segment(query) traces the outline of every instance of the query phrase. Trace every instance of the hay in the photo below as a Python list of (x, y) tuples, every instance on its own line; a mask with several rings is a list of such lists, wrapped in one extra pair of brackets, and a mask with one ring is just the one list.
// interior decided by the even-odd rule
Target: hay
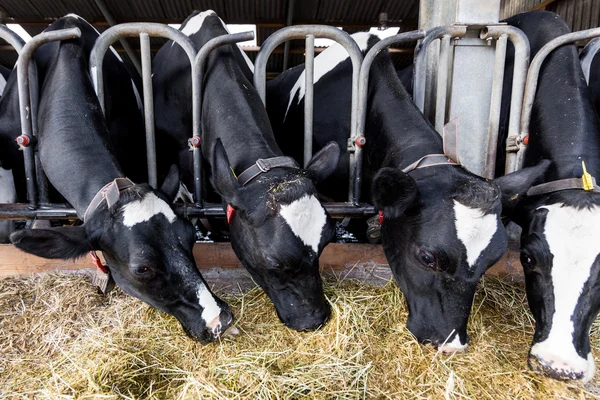
[[(176, 320), (117, 290), (106, 297), (97, 294), (83, 276), (45, 275), (38, 277), (0, 279), (0, 398), (98, 399), (127, 398), (185, 399), (210, 398), (468, 398), (484, 399), (555, 398), (592, 398), (597, 390), (598, 378), (584, 387), (543, 378), (527, 369), (526, 357), (533, 330), (533, 321), (527, 308), (522, 286), (487, 278), (480, 285), (470, 323), (471, 345), (466, 353), (448, 356), (418, 344), (404, 326), (407, 312), (402, 296), (393, 283), (378, 287), (348, 282), (326, 285), (326, 293), (332, 305), (333, 317), (324, 329), (310, 333), (296, 333), (281, 325), (267, 297), (257, 289), (241, 294), (224, 296), (236, 313), (241, 335), (204, 346), (191, 341), (185, 336)], [(597, 356), (600, 338), (597, 323), (592, 331), (592, 345)]]

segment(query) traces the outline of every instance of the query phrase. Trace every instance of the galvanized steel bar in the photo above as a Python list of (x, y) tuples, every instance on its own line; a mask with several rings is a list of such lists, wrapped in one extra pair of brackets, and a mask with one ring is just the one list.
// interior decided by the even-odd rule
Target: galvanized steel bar
[[(295, 0), (287, 0), (288, 5), (286, 26), (291, 26), (293, 21), (293, 15), (295, 7)], [(283, 64), (282, 72), (285, 72), (287, 70), (289, 62), (289, 55), (290, 43), (291, 42), (287, 41), (284, 43)]]
[(589, 79), (591, 70), (591, 66), (594, 58), (600, 49), (600, 38), (595, 38), (588, 43), (583, 50), (580, 57), (581, 65), (586, 81), (589, 86)]
[[(269, 57), (273, 50), (283, 42), (295, 39), (304, 39), (307, 35), (334, 40), (345, 48), (348, 52), (353, 66), (352, 81), (351, 124), (350, 140), (353, 144), (358, 137), (357, 133), (358, 109), (358, 92), (360, 68), (363, 58), (361, 50), (351, 36), (345, 32), (331, 26), (319, 25), (298, 25), (280, 29), (268, 37), (262, 45), (255, 61), (254, 85), (262, 101), (266, 104), (266, 65)], [(356, 169), (356, 159), (359, 157), (360, 149), (357, 148), (354, 157), (350, 156), (350, 176), (351, 180), (349, 194), (349, 200), (357, 205), (360, 194), (354, 189), (356, 185), (351, 183), (356, 179), (355, 173)]]
[(314, 104), (314, 40), (315, 39), (314, 35), (306, 35), (305, 54), (305, 93), (304, 114), (305, 118), (304, 131), (304, 164), (305, 169), (312, 158), (313, 136)]
[[(491, 25), (482, 29), (480, 36), (481, 39), (498, 39), (505, 33), (513, 45), (515, 50), (514, 57), (514, 67), (511, 95), (510, 113), (508, 131), (508, 135), (506, 141), (506, 160), (505, 173), (513, 172), (520, 168), (521, 162), (517, 160), (523, 157), (524, 146), (519, 134), (519, 129), (522, 122), (521, 112), (523, 105), (523, 97), (530, 56), (530, 45), (527, 36), (519, 29), (511, 26), (503, 25)], [(517, 154), (513, 153), (518, 149)]]
[[(254, 33), (250, 31), (240, 33), (224, 35), (216, 37), (206, 42), (198, 52), (192, 61), (192, 86), (193, 108), (193, 137), (198, 137), (200, 145), (203, 141), (201, 121), (203, 90), (203, 86), (205, 67), (209, 56), (212, 51), (217, 48), (224, 45), (231, 45), (240, 42), (254, 39)], [(195, 202), (197, 206), (202, 207), (203, 203), (202, 174), (202, 155), (200, 146), (193, 146), (193, 153), (194, 183), (194, 192)]]
[(20, 54), (25, 44), (22, 38), (13, 31), (6, 26), (7, 25), (0, 24), (0, 38), (7, 42), (10, 46), (14, 48), (17, 53)]
[(445, 123), (446, 109), (446, 103), (448, 95), (448, 79), (450, 59), (450, 44), (451, 36), (446, 34), (441, 37), (441, 45), (438, 65), (437, 82), (436, 107), (435, 114), (435, 128), (441, 135)]
[(34, 134), (31, 120), (37, 116), (32, 115), (29, 74), (30, 61), (33, 54), (38, 47), (45, 43), (76, 38), (80, 37), (81, 33), (78, 28), (72, 28), (40, 33), (34, 37), (22, 47), (17, 63), (17, 72), (21, 131), (22, 135), (29, 139), (30, 145), (23, 148), (26, 177), (27, 193), (31, 208), (36, 209), (38, 204), (36, 185), (36, 171), (40, 171), (38, 175), (42, 175), (41, 165), (35, 162), (34, 149)]
[(100, 35), (95, 44), (90, 55), (90, 72), (96, 93), (103, 111), (105, 110), (104, 97), (104, 90), (102, 66), (104, 55), (110, 46), (116, 41), (123, 37), (137, 37), (142, 33), (146, 33), (152, 37), (162, 37), (173, 41), (183, 48), (192, 64), (196, 54), (196, 50), (194, 45), (188, 37), (179, 31), (167, 25), (156, 23), (124, 23), (109, 28)]
[[(535, 98), (540, 70), (543, 63), (548, 55), (557, 48), (561, 46), (583, 40), (594, 38), (600, 36), (600, 27), (587, 30), (565, 34), (550, 41), (540, 49), (532, 61), (528, 72), (527, 76), (521, 120), (521, 128), (520, 141), (529, 135), (529, 127), (533, 105)], [(518, 169), (522, 166), (524, 159), (524, 153), (526, 146), (520, 142), (520, 147), (517, 156), (516, 164)]]
[(505, 66), (508, 35), (502, 33), (496, 42), (494, 65), (494, 71), (492, 83), (492, 90), (490, 104), (488, 134), (488, 145), (486, 159), (486, 178), (491, 179), (495, 178), (495, 168), (496, 160), (501, 108), (504, 79), (504, 72)]
[[(361, 137), (365, 135), (367, 112), (368, 93), (369, 75), (372, 64), (379, 53), (388, 47), (393, 44), (401, 44), (413, 42), (425, 38), (426, 32), (422, 30), (416, 30), (395, 35), (384, 39), (376, 43), (368, 52), (365, 56), (360, 71), (358, 90), (359, 94), (358, 105), (357, 126), (356, 137)], [(356, 201), (360, 195), (362, 183), (362, 146), (357, 146), (356, 159), (356, 170), (354, 184), (354, 193), (358, 195)], [(357, 205), (358, 201), (353, 203)]]
[(415, 103), (421, 112), (424, 112), (425, 96), (425, 85), (426, 81), (425, 72), (425, 64), (428, 46), (435, 40), (447, 35), (448, 35), (452, 38), (462, 38), (466, 33), (467, 27), (463, 25), (453, 25), (435, 28), (427, 32), (421, 43), (417, 47), (415, 54), (415, 72), (413, 98)]
[(155, 140), (153, 90), (152, 84), (151, 53), (149, 37), (148, 33), (142, 32), (140, 36), (142, 71), (145, 129), (146, 137), (146, 145), (148, 176), (148, 182), (152, 188), (157, 189), (157, 183), (156, 158)]

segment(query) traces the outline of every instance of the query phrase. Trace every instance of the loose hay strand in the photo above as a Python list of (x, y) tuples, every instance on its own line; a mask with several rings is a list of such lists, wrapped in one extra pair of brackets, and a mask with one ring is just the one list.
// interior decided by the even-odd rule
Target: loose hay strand
[[(176, 320), (117, 290), (107, 296), (98, 295), (84, 276), (48, 274), (41, 276), (0, 280), (0, 398), (79, 399), (221, 399), (262, 398), (266, 399), (329, 398), (349, 399), (370, 398), (503, 399), (540, 398), (598, 398), (600, 384), (598, 377), (585, 386), (546, 379), (526, 369), (526, 358), (533, 331), (533, 321), (527, 307), (522, 285), (485, 277), (480, 285), (469, 325), (471, 344), (466, 353), (448, 356), (417, 343), (405, 326), (407, 311), (403, 297), (393, 282), (376, 287), (345, 280), (334, 285), (326, 284), (325, 291), (333, 311), (332, 320), (318, 332), (299, 333), (288, 329), (279, 322), (267, 296), (259, 288), (240, 294), (224, 295), (238, 317), (237, 326), (243, 334), (208, 345), (197, 344), (186, 337)], [(594, 323), (591, 336), (592, 346), (597, 356), (600, 345), (599, 323)]]

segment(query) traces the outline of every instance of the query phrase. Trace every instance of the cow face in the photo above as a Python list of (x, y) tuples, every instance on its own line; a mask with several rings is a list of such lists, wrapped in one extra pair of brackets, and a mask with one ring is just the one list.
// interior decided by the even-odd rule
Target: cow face
[(521, 262), (525, 273), (528, 301), (536, 322), (535, 333), (529, 355), (529, 364), (531, 368), (557, 379), (580, 379), (587, 381), (593, 377), (595, 369), (589, 341), (589, 330), (600, 308), (600, 243), (598, 236), (600, 225), (600, 196), (595, 193), (569, 190), (539, 199), (527, 205), (522, 223), (523, 231), (521, 241)]
[(324, 297), (318, 259), (325, 245), (332, 239), (335, 229), (334, 223), (317, 199), (315, 187), (311, 178), (322, 179), (335, 169), (339, 156), (339, 147), (334, 144), (326, 147), (316, 154), (306, 170), (291, 168), (276, 168), (258, 176), (244, 186), (240, 185), (231, 172), (225, 151), (219, 140), (214, 150), (213, 171), (213, 184), (226, 203), (236, 211), (230, 222), (230, 236), (233, 249), (243, 265), (271, 299), (282, 322), (294, 330), (311, 330), (320, 327), (330, 316), (330, 308)]
[(127, 293), (177, 318), (185, 331), (192, 339), (204, 342), (213, 341), (232, 324), (233, 316), (226, 303), (212, 294), (196, 267), (192, 253), (195, 237), (195, 232), (190, 222), (176, 215), (163, 194), (153, 190), (147, 185), (136, 185), (122, 193), (118, 203), (109, 210), (104, 202), (89, 218), (84, 225), (77, 227), (63, 227), (48, 229), (23, 230), (13, 234), (10, 239), (17, 247), (27, 252), (46, 258), (75, 259), (92, 250), (101, 250), (116, 283)]
[(477, 283), (482, 274), (503, 255), (507, 247), (507, 234), (501, 222), (502, 201), (517, 196), (531, 186), (531, 181), (541, 174), (540, 170), (523, 170), (496, 182), (483, 180), (458, 167), (435, 166), (413, 171), (410, 176), (396, 169), (382, 168), (375, 177), (372, 190), (375, 206), (383, 211), (382, 238), (384, 249), (398, 285), (406, 297), (409, 310), (407, 326), (419, 341), (439, 346), (440, 351), (449, 352), (463, 350), (468, 345), (467, 323)]

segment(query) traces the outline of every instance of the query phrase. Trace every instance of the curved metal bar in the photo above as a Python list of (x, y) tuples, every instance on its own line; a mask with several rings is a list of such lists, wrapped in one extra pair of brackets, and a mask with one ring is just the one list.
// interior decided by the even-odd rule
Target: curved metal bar
[(511, 95), (510, 113), (506, 149), (506, 162), (505, 173), (515, 172), (519, 167), (518, 159), (523, 157), (524, 147), (519, 142), (519, 132), (521, 120), (521, 112), (523, 105), (523, 95), (525, 88), (527, 72), (529, 67), (530, 53), (530, 46), (528, 38), (520, 29), (506, 25), (493, 25), (483, 28), (480, 34), (480, 39), (486, 39), (490, 38), (498, 40), (505, 34), (515, 47), (513, 81)]
[(525, 146), (522, 142), (529, 134), (529, 126), (538, 83), (539, 75), (542, 65), (548, 55), (557, 48), (567, 44), (600, 36), (600, 28), (590, 29), (571, 33), (560, 36), (550, 41), (540, 49), (532, 61), (528, 71), (526, 82), (520, 125), (520, 133), (518, 141), (519, 151), (517, 154), (516, 167), (519, 168), (523, 165)]
[[(366, 127), (369, 76), (371, 67), (376, 57), (381, 51), (394, 44), (400, 44), (413, 42), (425, 38), (426, 32), (422, 30), (416, 30), (395, 35), (384, 39), (378, 42), (369, 50), (364, 59), (360, 70), (359, 81), (359, 93), (358, 108), (359, 112), (357, 122), (357, 137), (364, 136)], [(362, 147), (357, 146), (356, 155), (356, 165), (354, 187), (354, 192), (357, 196), (357, 200), (360, 195), (362, 183)], [(354, 204), (358, 204), (356, 201)]]
[[(192, 62), (192, 86), (193, 108), (193, 136), (200, 138), (200, 144), (203, 140), (201, 121), (203, 90), (203, 86), (205, 67), (209, 56), (212, 51), (221, 46), (234, 44), (240, 42), (254, 39), (254, 33), (251, 31), (239, 33), (224, 35), (216, 37), (206, 42), (198, 52)], [(194, 183), (194, 195), (197, 206), (202, 207), (203, 202), (202, 183), (202, 155), (200, 146), (193, 146), (193, 153)]]
[(415, 54), (415, 75), (414, 80), (415, 84), (413, 93), (414, 97), (414, 102), (422, 113), (424, 111), (425, 93), (425, 64), (428, 46), (435, 40), (447, 35), (453, 38), (459, 38), (464, 36), (467, 30), (467, 26), (461, 25), (452, 25), (450, 26), (444, 26), (432, 29), (426, 33), (422, 41), (417, 47)]
[(104, 55), (110, 46), (119, 39), (125, 37), (139, 37), (140, 34), (145, 33), (152, 37), (162, 37), (173, 41), (179, 45), (186, 53), (192, 66), (197, 51), (191, 39), (179, 31), (167, 25), (156, 23), (124, 23), (112, 27), (103, 32), (97, 39), (90, 55), (90, 72), (99, 101), (104, 112), (104, 89), (102, 68), (101, 68)]
[[(34, 37), (24, 45), (17, 61), (17, 72), (20, 118), (22, 135), (27, 137), (32, 142), (33, 136), (32, 120), (34, 117), (31, 106), (31, 97), (29, 77), (29, 69), (31, 57), (37, 48), (43, 44), (49, 42), (71, 39), (80, 37), (82, 32), (77, 28), (59, 30), (40, 33)], [(32, 145), (23, 147), (26, 176), (27, 193), (31, 208), (36, 209), (38, 204), (36, 185), (36, 171), (38, 171), (38, 175), (42, 175), (41, 166), (34, 159), (34, 149)]]
[[(353, 66), (352, 81), (351, 122), (350, 143), (354, 143), (358, 137), (357, 133), (358, 107), (358, 96), (359, 76), (361, 65), (363, 58), (362, 52), (352, 37), (345, 32), (331, 26), (319, 25), (297, 25), (283, 28), (270, 35), (262, 45), (255, 62), (254, 85), (258, 92), (264, 104), (266, 104), (266, 65), (269, 57), (272, 52), (277, 46), (286, 41), (294, 39), (305, 39), (307, 35), (311, 35), (317, 38), (327, 38), (335, 41), (344, 47), (349, 54)], [(354, 192), (355, 185), (350, 184), (349, 195), (349, 200), (358, 205), (359, 193)], [(355, 180), (356, 162), (357, 158), (351, 159), (350, 168), (350, 178), (353, 183)], [(356, 152), (360, 152), (358, 146)]]
[(589, 78), (591, 69), (591, 65), (595, 56), (600, 50), (600, 37), (592, 40), (585, 46), (580, 56), (581, 64), (582, 68), (586, 81), (589, 86)]
[(0, 39), (5, 40), (8, 44), (12, 46), (18, 54), (20, 54), (25, 44), (24, 40), (13, 31), (3, 24), (0, 24)]

